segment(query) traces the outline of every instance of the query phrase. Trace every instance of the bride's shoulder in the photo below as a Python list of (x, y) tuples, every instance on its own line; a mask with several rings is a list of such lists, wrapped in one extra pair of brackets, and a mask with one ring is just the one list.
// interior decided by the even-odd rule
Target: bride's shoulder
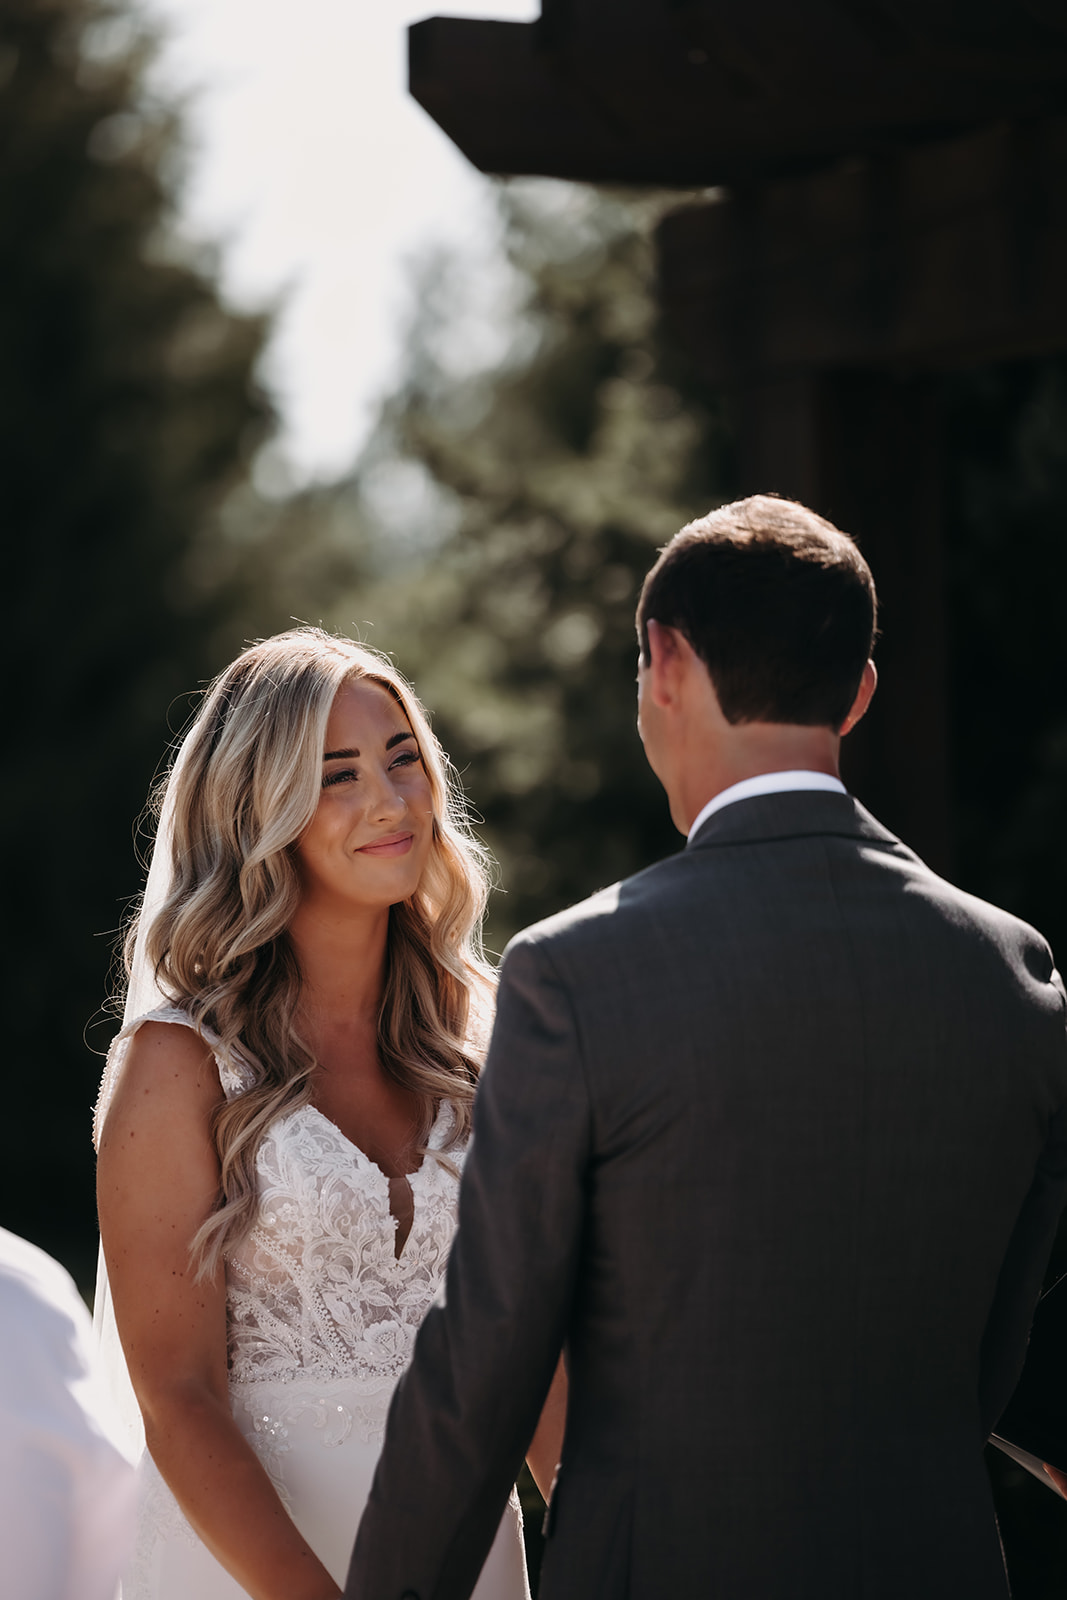
[(126, 1023), (113, 1046), (122, 1058), (142, 1035), (155, 1042), (155, 1048), (167, 1056), (187, 1062), (213, 1060), (218, 1081), (226, 1098), (231, 1099), (248, 1091), (257, 1081), (254, 1059), (240, 1048), (225, 1050), (219, 1037), (208, 1024), (196, 1020), (181, 1006), (167, 1003)]
[[(221, 1091), (214, 1065), (213, 1041), (205, 1038), (188, 1017), (174, 1008), (161, 1008), (140, 1018), (123, 1030), (122, 1081), (163, 1079), (177, 1070), (184, 1081), (190, 1077), (190, 1069), (196, 1068), (195, 1079), (206, 1076), (216, 1095)], [(204, 1067), (212, 1068), (205, 1074), (199, 1070)]]
[(174, 1026), (162, 1017), (150, 1014), (138, 1020), (138, 1024), (122, 1041), (121, 1053), (101, 1120), (100, 1135), (101, 1152), (108, 1135), (181, 1141), (186, 1133), (200, 1135), (209, 1125), (224, 1094), (211, 1047), (191, 1026)]

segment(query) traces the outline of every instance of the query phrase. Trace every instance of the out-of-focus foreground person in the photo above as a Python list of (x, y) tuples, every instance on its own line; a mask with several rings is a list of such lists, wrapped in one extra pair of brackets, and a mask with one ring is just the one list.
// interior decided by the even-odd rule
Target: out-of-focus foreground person
[(136, 1494), (135, 1472), (119, 1444), (119, 1429), (93, 1364), (91, 1320), (68, 1273), (53, 1258), (25, 1240), (0, 1228), (0, 1588), (16, 1600), (113, 1600), (120, 1571), (133, 1543)]
[[(492, 989), (478, 942), (486, 888), (484, 866), (444, 756), (413, 693), (385, 658), (317, 630), (304, 628), (249, 647), (214, 683), (182, 744), (167, 782), (148, 885), (133, 943), (125, 1025), (110, 1055), (99, 1115), (99, 1209), (109, 1294), (147, 1441), (137, 1548), (123, 1581), (123, 1600), (328, 1600), (337, 1595), (379, 1450), (389, 1398), (443, 1275)], [(478, 1592), (482, 1600), (521, 1600), (528, 1594), (518, 1506), (515, 1498), (497, 1517), (499, 1531)]]
[(542, 1600), (656, 1600), (687, 1595), (739, 1600), (1008, 1600), (982, 1445), (1012, 1390), (1067, 1184), (1067, 1041), (1064, 991), (1046, 943), (1031, 927), (945, 883), (847, 793), (838, 776), (839, 744), (873, 693), (874, 584), (853, 541), (801, 505), (760, 495), (718, 510), (679, 533), (648, 576), (639, 602), (639, 726), (649, 762), (664, 786), (685, 851), (518, 936), (505, 957), (443, 1306), (430, 1310), (397, 1398), (345, 1591), (351, 1600), (462, 1600), (469, 1594), (562, 1345), (570, 1378), (567, 1425), (542, 1571)]

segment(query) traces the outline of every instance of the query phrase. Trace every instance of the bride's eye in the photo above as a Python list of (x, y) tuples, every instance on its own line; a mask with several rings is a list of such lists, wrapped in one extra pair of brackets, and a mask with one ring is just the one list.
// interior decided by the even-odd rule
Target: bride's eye
[(322, 781), (322, 789), (350, 780), (355, 780), (357, 775), (353, 769), (343, 769), (333, 773), (324, 775)]
[(421, 759), (420, 751), (413, 749), (407, 749), (400, 752), (392, 764), (394, 767), (398, 765), (403, 767), (419, 763)]

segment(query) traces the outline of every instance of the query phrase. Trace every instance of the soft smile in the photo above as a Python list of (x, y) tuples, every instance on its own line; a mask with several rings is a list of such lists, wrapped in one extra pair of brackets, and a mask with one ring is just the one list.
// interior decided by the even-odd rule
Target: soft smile
[(400, 856), (405, 854), (411, 849), (414, 839), (413, 833), (408, 832), (390, 835), (358, 848), (357, 852), (374, 856)]

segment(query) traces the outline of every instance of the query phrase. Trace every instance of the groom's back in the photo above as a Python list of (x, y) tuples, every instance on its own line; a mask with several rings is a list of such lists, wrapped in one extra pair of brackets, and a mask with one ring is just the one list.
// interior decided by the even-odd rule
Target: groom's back
[[(1063, 1003), (1045, 944), (1020, 922), (952, 890), (841, 794), (792, 793), (739, 802), (712, 817), (686, 852), (529, 934), (565, 984), (581, 1041), (593, 1132), (585, 1245), (571, 1332), (572, 1409), (546, 1570), (546, 1595), (705, 1595), (737, 1600), (806, 1596), (994, 1596), (1006, 1593), (980, 1448), (1021, 1360), (1028, 1292), (1037, 1286), (1055, 1219), (1055, 1198), (1015, 1229), (1067, 1088)], [(1006, 1260), (1014, 1282), (1006, 1301), (1024, 1320), (1000, 1319), (997, 1284)]]
[(941, 882), (846, 796), (837, 774), (840, 741), (863, 714), (875, 688), (873, 579), (854, 542), (803, 506), (757, 495), (690, 523), (660, 553), (638, 601), (638, 729), (687, 851), (513, 940), (500, 971), (496, 1025), (477, 1099), (445, 1306), (430, 1312), (393, 1406), (388, 1438), (355, 1553), (350, 1595), (468, 1596), (565, 1336), (571, 1384), (561, 1469), (550, 1507), (541, 1600), (1004, 1600), (1007, 1593), (981, 1448), (1013, 1384), (1067, 1180), (1067, 1052), (1063, 992), (1044, 942), (1031, 929)]

